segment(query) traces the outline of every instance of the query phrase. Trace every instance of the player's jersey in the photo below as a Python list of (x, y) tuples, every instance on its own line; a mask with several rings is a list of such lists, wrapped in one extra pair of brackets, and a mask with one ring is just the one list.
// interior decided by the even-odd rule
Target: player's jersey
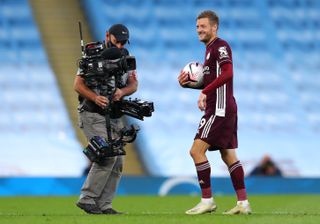
[[(206, 48), (206, 51), (204, 65), (204, 88), (208, 85), (221, 74), (221, 66), (226, 63), (232, 63), (232, 54), (231, 49), (227, 42), (219, 38), (215, 38)], [(237, 113), (237, 107), (235, 99), (233, 95), (233, 79), (232, 79), (226, 83), (215, 90), (207, 94), (207, 102), (206, 113), (214, 114), (218, 116), (224, 117), (227, 113)]]

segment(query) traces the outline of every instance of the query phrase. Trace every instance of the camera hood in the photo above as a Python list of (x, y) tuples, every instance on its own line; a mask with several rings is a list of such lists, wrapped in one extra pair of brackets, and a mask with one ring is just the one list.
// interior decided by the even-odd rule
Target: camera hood
[(108, 60), (113, 60), (121, 58), (123, 55), (121, 49), (114, 47), (110, 47), (112, 48), (108, 48), (104, 49), (101, 55), (102, 58)]

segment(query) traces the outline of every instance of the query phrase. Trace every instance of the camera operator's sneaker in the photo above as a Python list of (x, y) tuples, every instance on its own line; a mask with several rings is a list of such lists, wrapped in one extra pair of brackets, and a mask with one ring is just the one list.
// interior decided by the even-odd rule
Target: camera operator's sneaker
[(223, 214), (228, 215), (244, 214), (247, 215), (252, 213), (252, 212), (249, 202), (237, 202), (237, 205), (235, 207), (228, 211), (224, 212), (223, 213)]
[(119, 212), (113, 209), (113, 208), (109, 208), (105, 210), (102, 210), (103, 215), (104, 214), (111, 215), (117, 215), (124, 214), (126, 213), (120, 212)]
[(186, 211), (185, 213), (189, 215), (195, 215), (207, 213), (213, 212), (218, 208), (213, 200), (209, 202), (204, 202), (202, 201), (195, 206), (195, 207), (191, 209)]
[(87, 213), (90, 214), (100, 214), (104, 213), (100, 210), (101, 209), (96, 206), (98, 205), (93, 204), (88, 204), (77, 202), (76, 205)]

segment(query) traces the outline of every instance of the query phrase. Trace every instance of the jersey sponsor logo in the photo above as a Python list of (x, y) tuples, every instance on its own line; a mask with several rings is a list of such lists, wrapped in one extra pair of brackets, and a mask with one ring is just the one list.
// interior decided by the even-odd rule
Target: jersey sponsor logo
[(206, 57), (206, 60), (209, 60), (210, 56), (210, 52), (209, 52)]
[(218, 48), (219, 53), (219, 57), (220, 59), (225, 58), (229, 58), (228, 52), (227, 51), (226, 46), (221, 46), (223, 47)]
[(210, 73), (210, 67), (208, 66), (204, 66), (203, 71), (204, 76), (205, 75), (209, 75)]

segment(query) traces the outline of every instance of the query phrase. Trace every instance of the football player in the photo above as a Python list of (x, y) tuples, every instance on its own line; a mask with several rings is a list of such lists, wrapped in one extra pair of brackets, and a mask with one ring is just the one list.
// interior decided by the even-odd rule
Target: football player
[[(199, 40), (205, 44), (206, 48), (204, 65), (203, 70), (203, 86), (198, 101), (198, 106), (201, 111), (204, 111), (204, 115), (201, 119), (199, 125), (190, 153), (195, 165), (202, 196), (200, 203), (190, 210), (186, 211), (186, 214), (193, 215), (206, 213), (215, 211), (217, 207), (212, 195), (211, 185), (210, 181), (211, 167), (206, 155), (207, 150), (211, 151), (218, 150), (224, 163), (227, 165), (238, 201), (235, 207), (223, 214), (251, 214), (251, 209), (247, 197), (244, 179), (244, 173), (242, 165), (238, 159), (236, 154), (237, 142), (237, 106), (236, 101), (233, 95), (233, 73), (232, 54), (231, 49), (228, 43), (217, 36), (217, 32), (219, 25), (219, 17), (212, 11), (203, 11), (198, 15), (196, 24)], [(186, 72), (182, 71), (178, 78), (179, 83), (182, 87), (193, 88), (192, 84)]]

